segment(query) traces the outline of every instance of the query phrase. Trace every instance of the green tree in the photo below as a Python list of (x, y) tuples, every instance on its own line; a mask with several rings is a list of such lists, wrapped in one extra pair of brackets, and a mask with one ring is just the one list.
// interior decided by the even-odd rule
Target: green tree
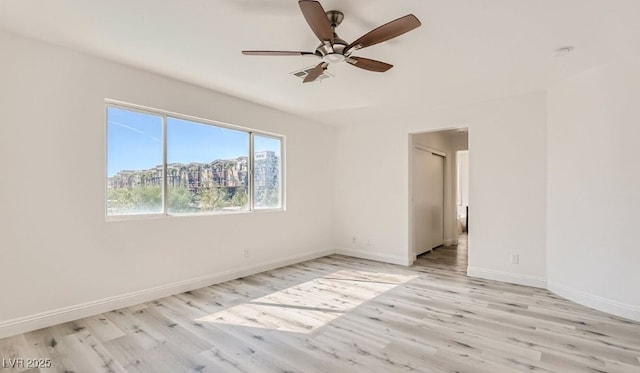
[(137, 186), (131, 189), (131, 193), (135, 204), (135, 209), (140, 212), (157, 211), (162, 205), (162, 191), (160, 186)]
[(199, 195), (199, 206), (202, 211), (209, 211), (218, 209), (222, 207), (222, 201), (223, 193), (221, 193), (220, 188), (215, 186), (207, 188), (201, 188)]
[(134, 206), (134, 203), (132, 195), (129, 189), (121, 188), (123, 189), (108, 189), (108, 200), (107, 207), (109, 211), (116, 214), (131, 211)]
[(194, 196), (186, 187), (182, 186), (178, 186), (174, 187), (169, 187), (168, 192), (168, 210), (171, 212), (191, 212), (196, 211)]
[(230, 201), (230, 206), (235, 207), (245, 207), (247, 206), (248, 198), (245, 188), (241, 187), (237, 187), (239, 188), (233, 188), (235, 189), (234, 194), (231, 200)]
[(162, 195), (160, 186), (142, 186), (138, 185), (130, 188), (108, 189), (108, 199), (107, 208), (111, 214), (140, 213), (159, 212), (162, 205)]

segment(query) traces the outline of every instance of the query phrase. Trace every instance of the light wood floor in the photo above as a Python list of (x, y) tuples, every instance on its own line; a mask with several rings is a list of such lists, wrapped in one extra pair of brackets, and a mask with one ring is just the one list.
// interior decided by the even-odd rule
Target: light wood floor
[[(80, 320), (0, 340), (0, 358), (50, 357), (56, 368), (42, 371), (77, 372), (377, 372), (502, 372), (525, 371), (563, 372), (640, 372), (640, 324), (592, 310), (561, 298), (545, 290), (466, 277), (466, 249), (463, 241), (460, 247), (444, 247), (422, 256), (413, 267), (409, 268), (335, 255)], [(0, 373), (26, 370), (0, 368)]]

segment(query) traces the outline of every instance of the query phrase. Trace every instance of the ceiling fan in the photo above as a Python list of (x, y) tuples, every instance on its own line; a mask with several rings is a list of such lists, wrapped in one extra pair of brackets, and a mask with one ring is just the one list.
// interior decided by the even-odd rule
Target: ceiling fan
[(279, 56), (309, 56), (321, 58), (322, 62), (309, 71), (303, 82), (305, 83), (314, 81), (325, 71), (330, 64), (344, 62), (363, 69), (376, 72), (385, 72), (394, 66), (384, 62), (351, 55), (353, 51), (368, 47), (394, 38), (414, 29), (421, 25), (420, 21), (412, 14), (407, 15), (387, 23), (372, 30), (351, 43), (347, 43), (336, 34), (335, 29), (344, 19), (343, 13), (336, 10), (325, 11), (319, 1), (305, 0), (299, 0), (298, 3), (303, 15), (311, 29), (321, 42), (314, 52), (290, 51), (248, 50), (241, 51), (246, 55)]

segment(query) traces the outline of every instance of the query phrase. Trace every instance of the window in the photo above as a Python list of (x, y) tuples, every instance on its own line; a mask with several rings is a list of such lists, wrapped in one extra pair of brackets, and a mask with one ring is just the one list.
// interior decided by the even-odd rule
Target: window
[(167, 121), (167, 161), (168, 213), (202, 212), (226, 210), (248, 210), (249, 142), (250, 133), (246, 132), (169, 117)]
[(107, 216), (149, 215), (168, 214), (175, 215), (275, 209), (283, 209), (282, 158), (283, 141), (282, 137), (193, 120), (150, 110), (141, 110), (112, 105), (107, 106)]
[(162, 142), (163, 120), (161, 116), (119, 109), (111, 106), (108, 110), (108, 151), (107, 171), (108, 177), (107, 200), (107, 215), (114, 215), (153, 214), (162, 213), (163, 208), (162, 199), (162, 178), (163, 146)]

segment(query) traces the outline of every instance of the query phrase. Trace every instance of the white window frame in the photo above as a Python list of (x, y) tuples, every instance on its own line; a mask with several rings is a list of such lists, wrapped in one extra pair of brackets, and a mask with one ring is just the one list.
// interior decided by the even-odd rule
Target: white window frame
[[(143, 106), (110, 99), (105, 99), (105, 146), (104, 150), (105, 158), (104, 166), (105, 184), (105, 196), (104, 201), (105, 217), (107, 221), (154, 219), (172, 217), (203, 216), (214, 216), (236, 214), (257, 213), (286, 211), (286, 182), (285, 177), (286, 173), (285, 160), (286, 136), (226, 123)], [(167, 165), (167, 121), (168, 117), (211, 126), (245, 132), (249, 135), (248, 176), (248, 208), (244, 210), (230, 211), (210, 211), (190, 213), (170, 213), (167, 206), (168, 192)], [(107, 166), (108, 160), (108, 114), (109, 108), (113, 108), (141, 113), (162, 118), (162, 166), (163, 170), (162, 193), (162, 209), (161, 213), (142, 214), (108, 215), (108, 170)], [(279, 174), (281, 206), (276, 208), (255, 208), (254, 165), (254, 138), (255, 135), (280, 140), (280, 165)]]

